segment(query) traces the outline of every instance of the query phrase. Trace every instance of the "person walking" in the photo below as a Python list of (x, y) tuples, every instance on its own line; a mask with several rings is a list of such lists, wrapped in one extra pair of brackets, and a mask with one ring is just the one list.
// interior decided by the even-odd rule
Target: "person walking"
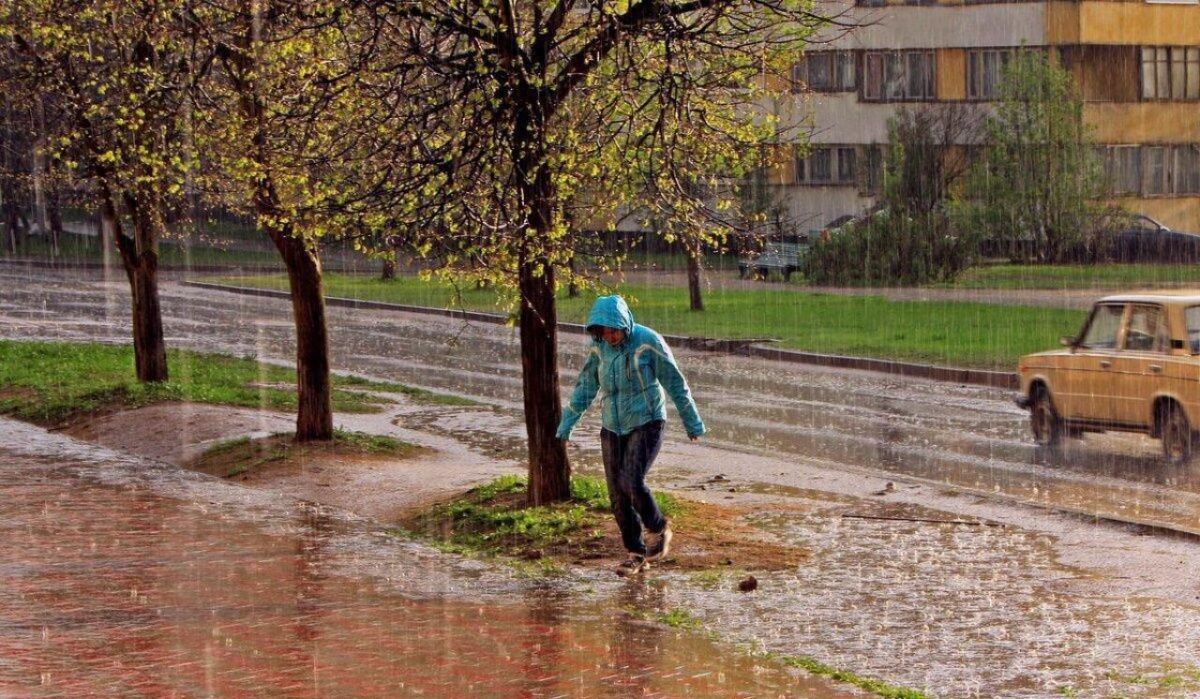
[(662, 514), (644, 480), (661, 447), (666, 416), (664, 390), (676, 406), (690, 440), (695, 441), (706, 431), (687, 383), (663, 337), (651, 328), (636, 324), (625, 300), (617, 295), (598, 297), (589, 314), (586, 328), (592, 339), (589, 354), (556, 432), (557, 439), (569, 441), (574, 426), (599, 393), (602, 401), (601, 447), (610, 501), (628, 556), (616, 571), (622, 575), (637, 573), (647, 566), (647, 561), (667, 555), (673, 537), (669, 521)]

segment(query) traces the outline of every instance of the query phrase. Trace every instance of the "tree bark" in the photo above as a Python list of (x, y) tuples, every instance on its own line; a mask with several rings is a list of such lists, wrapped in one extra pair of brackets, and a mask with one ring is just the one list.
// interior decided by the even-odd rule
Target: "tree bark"
[(301, 442), (333, 439), (333, 410), (332, 406), (328, 334), (322, 272), (318, 255), (290, 230), (268, 228), (267, 232), (284, 260), (288, 275), (296, 334), (296, 360), (298, 395), (298, 407), (295, 440)]
[(557, 359), (557, 323), (553, 269), (543, 260), (527, 260), (520, 265), (519, 280), (521, 299), (519, 322), (523, 375), (524, 410), (529, 449), (528, 505), (534, 506), (563, 501), (570, 499), (570, 465), (563, 442), (555, 436), (562, 414)]
[(687, 263), (687, 270), (690, 306), (690, 311), (704, 311), (702, 295), (700, 254), (700, 245), (685, 240), (683, 246)]
[(106, 193), (102, 198), (102, 216), (111, 231), (131, 288), (133, 337), (136, 375), (140, 382), (164, 382), (169, 378), (157, 280), (157, 234), (152, 214), (130, 195), (125, 197), (134, 225), (135, 236), (131, 238), (125, 233), (111, 193)]
[(393, 280), (396, 278), (396, 263), (394, 257), (386, 257), (382, 259), (382, 267), (380, 279), (384, 281)]
[[(528, 505), (535, 506), (569, 500), (571, 468), (564, 443), (555, 436), (562, 414), (557, 352), (557, 317), (554, 268), (544, 256), (530, 255), (527, 246), (520, 254), (518, 272), (520, 297), (519, 328), (523, 373), (524, 410), (529, 449)], [(533, 158), (535, 174), (525, 188), (524, 199), (529, 207), (531, 228), (520, 233), (539, 241), (547, 239), (553, 225), (553, 185), (549, 171), (539, 158)]]

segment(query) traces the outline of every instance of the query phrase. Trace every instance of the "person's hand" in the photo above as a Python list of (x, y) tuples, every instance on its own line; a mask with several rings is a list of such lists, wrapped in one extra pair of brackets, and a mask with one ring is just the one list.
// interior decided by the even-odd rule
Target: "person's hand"
[(699, 440), (699, 436), (689, 436), (689, 440), (692, 442), (698, 442)]

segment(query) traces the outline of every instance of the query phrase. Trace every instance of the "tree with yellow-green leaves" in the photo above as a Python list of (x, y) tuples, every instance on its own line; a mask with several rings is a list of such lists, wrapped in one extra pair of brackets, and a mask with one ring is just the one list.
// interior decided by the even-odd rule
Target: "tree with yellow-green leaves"
[(94, 184), (103, 218), (110, 231), (130, 283), (136, 372), (140, 381), (166, 381), (168, 373), (158, 292), (158, 245), (166, 230), (164, 219), (178, 197), (190, 162), (181, 127), (194, 70), (183, 13), (185, 2), (128, 3), (117, 0), (11, 0), (0, 6), (0, 40), (10, 49), (2, 77), (5, 87), (30, 104), (52, 95), (62, 117), (47, 127), (46, 146), (57, 163)]
[(295, 324), (298, 397), (296, 440), (328, 440), (333, 436), (329, 349), (320, 249), (323, 240), (379, 234), (384, 222), (377, 191), (391, 186), (392, 175), (372, 150), (385, 127), (389, 106), (363, 91), (366, 61), (373, 54), (375, 27), (337, 1), (321, 0), (193, 0), (190, 10), (197, 26), (199, 52), (212, 58), (211, 68), (197, 99), (196, 137), (206, 157), (203, 179), (208, 195), (225, 207), (251, 214), (282, 256), (288, 276)]
[(396, 110), (389, 147), (410, 185), (397, 193), (391, 210), (414, 234), (417, 248), (437, 258), (448, 275), (479, 277), (513, 292), (521, 345), (525, 417), (529, 448), (529, 501), (535, 505), (568, 498), (570, 467), (564, 445), (554, 436), (561, 414), (558, 370), (556, 293), (559, 277), (577, 251), (587, 246), (575, 229), (597, 229), (624, 215), (667, 220), (667, 230), (694, 240), (718, 240), (735, 216), (738, 199), (731, 184), (747, 175), (760, 145), (780, 136), (769, 106), (790, 87), (784, 79), (814, 29), (824, 22), (810, 2), (797, 0), (625, 0), (609, 3), (554, 0), (374, 0), (364, 4), (383, 26), (379, 82), (390, 76)]

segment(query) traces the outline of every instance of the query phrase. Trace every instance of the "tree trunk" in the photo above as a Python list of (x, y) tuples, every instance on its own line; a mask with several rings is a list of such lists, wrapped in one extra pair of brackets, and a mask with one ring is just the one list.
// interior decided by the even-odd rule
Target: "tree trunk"
[(384, 257), (382, 260), (382, 267), (380, 279), (384, 281), (393, 280), (396, 278), (396, 263), (394, 257)]
[(102, 198), (102, 215), (112, 233), (131, 287), (133, 337), (136, 375), (140, 382), (164, 382), (169, 378), (157, 281), (157, 236), (153, 214), (147, 211), (132, 196), (126, 195), (125, 199), (134, 223), (135, 237), (131, 238), (125, 234), (112, 197), (110, 193)]
[(700, 257), (701, 253), (699, 244), (694, 245), (686, 240), (683, 246), (687, 262), (687, 270), (690, 305), (690, 311), (703, 311), (704, 307), (702, 298), (701, 273)]
[(317, 254), (311, 250), (289, 229), (283, 230), (268, 228), (267, 232), (284, 260), (288, 274), (296, 334), (296, 357), (298, 396), (298, 408), (295, 439), (301, 442), (333, 439), (333, 410), (332, 406), (328, 334), (322, 272)]
[(534, 506), (569, 500), (570, 496), (570, 465), (564, 445), (555, 435), (562, 414), (557, 359), (557, 321), (553, 269), (543, 260), (526, 260), (519, 267), (520, 302), (519, 325), (523, 373), (524, 410), (529, 449), (528, 505)]
[(575, 270), (576, 270), (574, 254), (568, 260), (567, 265), (571, 275), (568, 284), (568, 298), (577, 298), (579, 295), (579, 287), (576, 281)]

